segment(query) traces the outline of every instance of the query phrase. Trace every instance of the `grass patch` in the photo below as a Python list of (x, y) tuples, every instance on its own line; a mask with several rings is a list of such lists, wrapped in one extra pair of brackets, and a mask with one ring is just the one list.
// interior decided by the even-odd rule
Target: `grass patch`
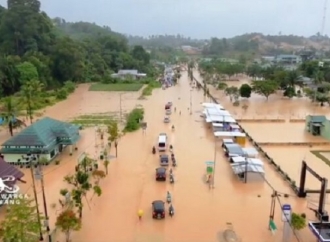
[(83, 127), (95, 126), (100, 125), (109, 125), (115, 118), (114, 116), (108, 115), (83, 115), (81, 116), (80, 116), (71, 121), (70, 122), (70, 123), (82, 126)]
[(148, 96), (152, 95), (152, 93), (153, 89), (158, 88), (162, 87), (161, 86), (160, 82), (152, 81), (154, 82), (151, 82), (144, 88), (142, 92), (142, 96)]
[(315, 150), (310, 152), (315, 155), (318, 158), (324, 162), (329, 166), (330, 166), (330, 160), (321, 154), (324, 153), (330, 153), (330, 150)]
[(92, 84), (89, 89), (89, 91), (124, 91), (129, 92), (138, 91), (142, 88), (143, 84), (141, 83), (117, 83), (111, 84), (95, 83), (97, 84)]

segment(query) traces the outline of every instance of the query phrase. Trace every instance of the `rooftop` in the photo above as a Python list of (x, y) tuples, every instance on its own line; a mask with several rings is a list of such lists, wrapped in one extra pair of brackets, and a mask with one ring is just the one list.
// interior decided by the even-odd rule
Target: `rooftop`
[(77, 136), (78, 132), (78, 128), (74, 125), (47, 117), (46, 117), (34, 123), (30, 126), (26, 128), (2, 144), (2, 146), (46, 146), (50, 144), (58, 139), (66, 139)]
[(326, 121), (327, 119), (325, 116), (321, 115), (309, 115), (310, 117), (310, 122), (315, 123), (322, 123)]
[(118, 73), (120, 75), (137, 75), (138, 74), (138, 70), (119, 70)]

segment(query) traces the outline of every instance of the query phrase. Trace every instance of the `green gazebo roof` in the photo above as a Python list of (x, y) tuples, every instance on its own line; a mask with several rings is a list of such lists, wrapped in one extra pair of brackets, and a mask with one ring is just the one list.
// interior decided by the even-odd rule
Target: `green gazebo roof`
[(79, 138), (79, 133), (78, 128), (74, 125), (47, 117), (46, 117), (34, 123), (2, 144), (2, 146), (47, 146), (53, 142), (66, 144), (75, 143)]
[(325, 116), (319, 115), (310, 115), (310, 122), (315, 123), (322, 123), (326, 121), (327, 120)]

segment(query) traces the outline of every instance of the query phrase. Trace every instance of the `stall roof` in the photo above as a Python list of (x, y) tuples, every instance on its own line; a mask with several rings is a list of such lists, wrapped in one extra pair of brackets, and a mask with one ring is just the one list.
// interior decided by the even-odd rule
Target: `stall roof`
[(238, 156), (236, 157), (231, 157), (231, 161), (232, 160), (234, 164), (246, 163), (252, 165), (263, 166), (263, 162), (259, 159), (255, 159), (243, 157), (242, 156)]
[(214, 136), (219, 137), (246, 137), (246, 134), (241, 132), (226, 132), (216, 131), (218, 132), (214, 132)]
[(208, 109), (204, 109), (203, 114), (213, 116), (231, 116), (231, 115), (228, 111), (224, 110), (222, 110), (214, 108), (206, 108)]
[(239, 129), (241, 127), (239, 125), (235, 124), (230, 124), (230, 127), (234, 129)]
[(218, 116), (210, 115), (206, 115), (206, 121), (207, 123), (216, 122), (220, 122), (225, 123), (223, 122), (230, 123), (236, 123), (236, 120), (230, 116)]
[(224, 144), (225, 148), (226, 147), (228, 154), (242, 156), (244, 155), (244, 152), (241, 146), (235, 143), (231, 144)]
[(246, 154), (250, 156), (254, 156), (258, 155), (258, 151), (254, 148), (252, 147), (248, 147), (250, 148), (243, 148), (243, 150)]
[(206, 108), (210, 108), (215, 107), (216, 108), (223, 109), (223, 106), (220, 105), (215, 103), (203, 103), (202, 106)]
[(223, 139), (223, 143), (226, 144), (233, 144), (234, 143), (233, 139)]
[(223, 124), (221, 123), (212, 123), (212, 126), (215, 127), (223, 127)]
[(240, 174), (247, 172), (261, 173), (265, 173), (265, 172), (262, 166), (255, 165), (251, 164), (248, 164), (247, 166), (243, 163), (240, 163), (236, 164), (231, 164), (231, 166), (235, 175)]

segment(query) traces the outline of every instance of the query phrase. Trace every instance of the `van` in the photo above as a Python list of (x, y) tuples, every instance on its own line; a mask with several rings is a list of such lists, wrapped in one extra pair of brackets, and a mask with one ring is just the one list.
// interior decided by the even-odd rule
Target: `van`
[(158, 150), (161, 151), (166, 151), (167, 145), (167, 137), (166, 133), (160, 133), (158, 139)]

